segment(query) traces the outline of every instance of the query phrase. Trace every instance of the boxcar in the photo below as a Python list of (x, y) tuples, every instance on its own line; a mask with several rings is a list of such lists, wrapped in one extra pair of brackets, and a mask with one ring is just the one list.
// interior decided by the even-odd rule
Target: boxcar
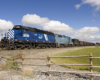
[(63, 35), (55, 34), (55, 38), (56, 46), (59, 47), (66, 47), (74, 45), (73, 44), (71, 38), (67, 36)]

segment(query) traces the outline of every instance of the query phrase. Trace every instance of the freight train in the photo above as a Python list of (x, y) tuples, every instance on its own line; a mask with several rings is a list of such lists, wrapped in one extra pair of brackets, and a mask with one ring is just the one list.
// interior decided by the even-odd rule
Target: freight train
[(82, 41), (77, 40), (79, 39), (71, 39), (71, 37), (63, 35), (55, 34), (51, 32), (42, 30), (35, 28), (28, 27), (20, 25), (16, 25), (12, 28), (14, 29), (9, 29), (7, 33), (6, 35), (5, 33), (5, 37), (1, 40), (0, 44), (0, 48), (5, 48), (9, 50), (10, 49), (15, 49), (20, 48), (22, 49), (27, 48), (31, 49), (29, 48), (44, 47), (55, 47), (53, 48), (58, 47), (65, 47), (80, 46), (92, 46), (96, 45), (93, 43)]

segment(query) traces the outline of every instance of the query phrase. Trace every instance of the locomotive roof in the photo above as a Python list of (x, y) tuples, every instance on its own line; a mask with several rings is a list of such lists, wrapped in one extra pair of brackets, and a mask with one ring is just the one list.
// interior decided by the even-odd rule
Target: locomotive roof
[(65, 35), (55, 34), (56, 35), (59, 37), (71, 38), (71, 37)]
[(54, 35), (54, 33), (42, 30), (35, 28), (29, 27), (29, 30), (33, 32), (37, 32), (46, 34), (53, 35)]
[(74, 40), (79, 40), (77, 39), (71, 39)]
[(13, 28), (13, 29), (16, 28), (26, 29), (29, 30), (29, 28), (25, 26), (17, 25), (16, 24)]
[(77, 39), (72, 39), (72, 41), (80, 41)]
[(16, 25), (12, 28), (14, 29), (15, 28), (19, 28), (26, 29), (32, 32), (37, 32), (46, 34), (50, 35), (54, 35), (54, 33), (42, 30), (35, 28), (23, 26), (19, 25)]

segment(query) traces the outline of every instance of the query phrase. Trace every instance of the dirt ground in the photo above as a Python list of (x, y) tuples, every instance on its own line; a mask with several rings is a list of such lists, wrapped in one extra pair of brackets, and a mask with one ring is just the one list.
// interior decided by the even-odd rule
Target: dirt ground
[(70, 50), (75, 50), (83, 48), (86, 48), (84, 47), (70, 47), (68, 48), (44, 48), (40, 49), (42, 48), (34, 49), (27, 49), (19, 50), (21, 49), (15, 50), (0, 50), (0, 56), (11, 57), (17, 55), (18, 53), (22, 53), (26, 55), (24, 56), (29, 58), (32, 57), (46, 57), (47, 55), (54, 54), (62, 52), (66, 52)]

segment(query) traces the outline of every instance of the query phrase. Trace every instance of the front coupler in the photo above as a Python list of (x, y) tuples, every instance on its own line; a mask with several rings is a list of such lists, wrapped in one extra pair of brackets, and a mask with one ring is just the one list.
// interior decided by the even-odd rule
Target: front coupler
[(3, 40), (3, 38), (0, 43), (0, 48), (5, 48), (7, 43), (7, 40)]
[(7, 40), (9, 39), (4, 40), (2, 39), (0, 43), (0, 48), (4, 48), (8, 50), (11, 49), (12, 49), (16, 46), (14, 46), (14, 41), (12, 40)]

